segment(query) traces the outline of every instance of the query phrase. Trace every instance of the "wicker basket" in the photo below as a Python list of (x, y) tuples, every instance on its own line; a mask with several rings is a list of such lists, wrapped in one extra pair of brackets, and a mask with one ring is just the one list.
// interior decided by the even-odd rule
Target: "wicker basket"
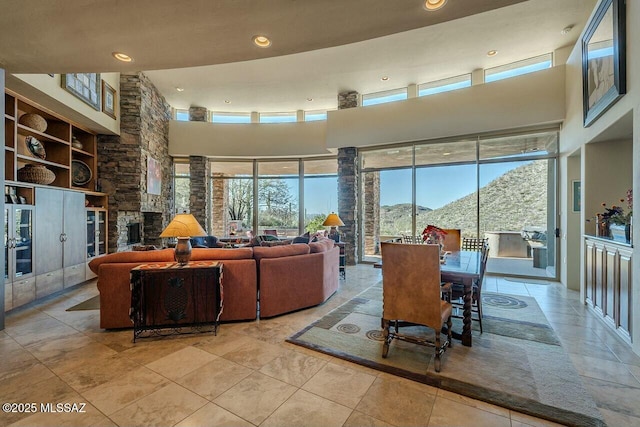
[(17, 173), (18, 180), (20, 181), (38, 184), (43, 184), (47, 185), (52, 183), (56, 178), (55, 173), (48, 169), (43, 165), (36, 165), (28, 164), (18, 170)]
[(19, 123), (23, 125), (27, 126), (39, 132), (44, 132), (47, 128), (47, 121), (41, 116), (37, 114), (33, 113), (27, 113), (22, 115), (19, 119)]

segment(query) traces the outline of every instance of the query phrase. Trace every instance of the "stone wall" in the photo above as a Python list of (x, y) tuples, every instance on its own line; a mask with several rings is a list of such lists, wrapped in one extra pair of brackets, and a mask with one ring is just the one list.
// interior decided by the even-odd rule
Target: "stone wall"
[(228, 218), (228, 180), (217, 176), (214, 173), (212, 181), (212, 200), (211, 207), (212, 213), (211, 217), (212, 223), (212, 234), (216, 236), (226, 236), (228, 232), (227, 222)]
[(210, 217), (210, 211), (208, 201), (208, 178), (210, 175), (210, 164), (207, 158), (203, 156), (189, 156), (190, 166), (190, 211), (203, 228), (211, 234)]
[(380, 254), (380, 171), (376, 171), (366, 173), (362, 176), (363, 186), (362, 192), (363, 196), (363, 211), (364, 255), (376, 255)]
[[(139, 214), (132, 222), (143, 221), (142, 212), (153, 212), (162, 214), (162, 224), (159, 228), (156, 222), (147, 228), (143, 223), (142, 232), (143, 244), (149, 239), (156, 241), (157, 237), (170, 220), (173, 211), (172, 180), (172, 172), (173, 162), (168, 153), (168, 124), (171, 117), (171, 110), (169, 105), (145, 75), (141, 73), (121, 73), (119, 90), (121, 134), (117, 136), (111, 135), (98, 135), (98, 166), (99, 186), (109, 197), (109, 248), (110, 252), (126, 249), (127, 233), (125, 221), (131, 219), (132, 212)], [(161, 195), (147, 194), (147, 164), (150, 156), (161, 164)]]
[(356, 148), (352, 147), (338, 149), (338, 213), (345, 226), (340, 227), (341, 239), (345, 244), (345, 260), (347, 265), (355, 265), (358, 259), (357, 252), (357, 243), (359, 236), (357, 223), (358, 213), (357, 198), (358, 182), (358, 152)]

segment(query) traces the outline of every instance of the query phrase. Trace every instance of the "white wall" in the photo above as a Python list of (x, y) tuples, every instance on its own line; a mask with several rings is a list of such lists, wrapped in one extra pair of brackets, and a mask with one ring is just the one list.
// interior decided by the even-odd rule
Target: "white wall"
[(330, 153), (326, 147), (326, 125), (325, 121), (263, 124), (254, 123), (248, 124), (230, 124), (203, 122), (188, 122), (172, 120), (169, 125), (169, 154), (173, 156), (184, 156), (191, 155), (221, 157), (247, 157), (252, 158), (267, 157), (326, 155)]
[[(626, 162), (626, 169), (632, 168), (632, 184), (636, 191), (640, 190), (640, 101), (640, 28), (637, 24), (640, 20), (640, 1), (626, 1), (626, 12), (627, 94), (623, 97), (588, 128), (583, 128), (582, 97), (581, 53), (580, 41), (575, 45), (566, 65), (566, 116), (560, 136), (561, 153), (565, 156), (577, 150), (582, 150), (582, 179), (585, 180), (585, 174), (589, 175), (599, 168), (614, 174), (619, 166), (620, 161)], [(586, 149), (592, 147), (584, 145), (599, 141), (616, 141), (619, 140), (632, 141), (632, 156), (627, 154), (627, 158), (604, 158), (595, 164), (585, 158)], [(562, 183), (561, 230), (576, 230), (576, 220), (580, 228), (589, 214), (595, 213), (592, 208), (588, 213), (583, 209), (580, 218), (566, 214), (569, 208), (567, 195), (570, 183), (565, 172), (562, 172)], [(633, 288), (633, 311), (635, 315), (635, 324), (632, 332), (633, 350), (640, 355), (640, 327), (637, 327), (640, 319), (640, 285)], [(633, 236), (634, 243), (633, 270), (634, 283), (640, 283), (640, 236), (640, 221), (635, 221)], [(582, 238), (576, 248), (574, 240), (563, 241), (561, 250), (565, 253), (576, 251), (580, 251), (580, 274), (584, 275), (584, 251)], [(612, 190), (611, 199), (619, 197), (620, 187)], [(634, 210), (640, 213), (640, 201), (635, 201)], [(585, 195), (590, 193), (586, 182), (582, 184)], [(600, 189), (592, 188), (591, 194), (602, 194)], [(595, 199), (590, 201), (583, 199), (587, 205), (597, 203)], [(563, 275), (563, 283), (566, 283), (566, 275)], [(613, 142), (610, 149), (616, 149)], [(584, 279), (580, 277), (581, 288)], [(629, 186), (629, 181), (621, 187)], [(597, 150), (605, 146), (593, 148)]]
[[(17, 75), (7, 75), (6, 87), (35, 102), (50, 110), (55, 112), (76, 123), (84, 126), (98, 133), (105, 134), (120, 134), (119, 110), (115, 120), (101, 111), (96, 110), (61, 87), (61, 75), (55, 73), (52, 77), (46, 74), (19, 74)], [(101, 78), (118, 91), (117, 104), (119, 108), (119, 73), (102, 73)]]
[(380, 144), (422, 140), (480, 133), (542, 124), (562, 122), (565, 113), (564, 84), (565, 75), (564, 66), (558, 66), (547, 70), (490, 83), (477, 85), (468, 88), (392, 103), (329, 112), (327, 123), (327, 147), (334, 148), (353, 146), (357, 147)]

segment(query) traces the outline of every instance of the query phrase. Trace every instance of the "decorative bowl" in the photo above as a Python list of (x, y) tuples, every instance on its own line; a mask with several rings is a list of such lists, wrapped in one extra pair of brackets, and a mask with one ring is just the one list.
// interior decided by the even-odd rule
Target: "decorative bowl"
[(89, 166), (85, 163), (79, 160), (72, 160), (72, 181), (73, 185), (77, 186), (81, 186), (85, 185), (91, 181), (92, 177), (92, 172)]
[(44, 147), (41, 142), (37, 139), (31, 136), (27, 136), (25, 139), (25, 143), (29, 151), (35, 156), (41, 159), (46, 159), (46, 152)]
[(52, 183), (56, 178), (56, 176), (54, 172), (48, 169), (43, 165), (26, 164), (26, 165), (18, 170), (17, 173), (18, 180), (20, 181), (38, 184), (43, 184), (47, 185)]
[(39, 132), (44, 132), (47, 128), (47, 121), (41, 116), (37, 114), (33, 113), (27, 113), (22, 115), (19, 119), (19, 123), (23, 125), (27, 126)]

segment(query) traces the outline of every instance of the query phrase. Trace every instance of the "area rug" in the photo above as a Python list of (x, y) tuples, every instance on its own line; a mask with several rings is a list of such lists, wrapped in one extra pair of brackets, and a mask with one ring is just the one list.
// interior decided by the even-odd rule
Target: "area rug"
[[(375, 369), (414, 380), (456, 393), (566, 425), (585, 426), (605, 426), (604, 422), (593, 400), (584, 387), (578, 374), (534, 298), (487, 293), (483, 294), (483, 334), (478, 333), (477, 322), (473, 322), (473, 347), (466, 347), (456, 340), (443, 356), (441, 372), (436, 373), (433, 366), (433, 349), (397, 340), (392, 342), (387, 359), (382, 359), (382, 336), (380, 324), (382, 309), (382, 286), (378, 283), (289, 338), (288, 342), (299, 345)], [(401, 332), (419, 335), (434, 335), (427, 328), (417, 327), (403, 328)], [(455, 319), (454, 330), (461, 330), (461, 320)]]
[(65, 311), (70, 311), (91, 310), (96, 310), (100, 309), (100, 297), (101, 296), (97, 295), (83, 302), (69, 308)]

